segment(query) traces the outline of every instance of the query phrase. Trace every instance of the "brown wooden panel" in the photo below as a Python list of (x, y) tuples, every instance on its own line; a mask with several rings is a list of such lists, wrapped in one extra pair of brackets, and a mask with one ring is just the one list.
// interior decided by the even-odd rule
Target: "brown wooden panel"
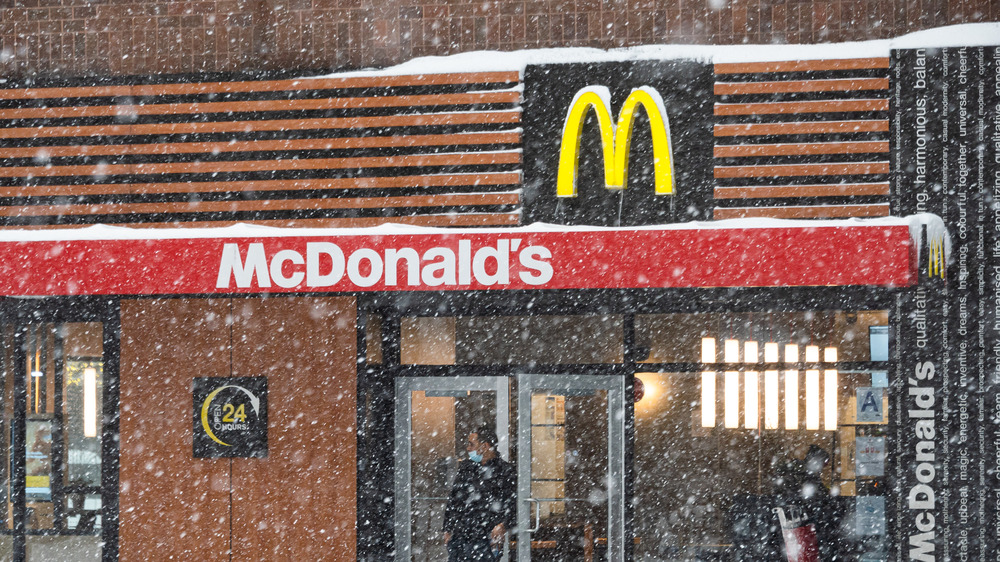
[(296, 111), (346, 109), (483, 104), (513, 104), (519, 101), (520, 93), (516, 91), (486, 91), (486, 92), (393, 96), (239, 101), (231, 102), (168, 103), (133, 105), (79, 106), (57, 106), (53, 107), (0, 109), (0, 119), (45, 119), (99, 117), (111, 117), (119, 115), (166, 115), (281, 111)]
[(356, 330), (355, 300), (351, 297), (311, 298), (234, 299), (233, 356), (234, 376), (268, 376), (269, 454), (265, 459), (235, 459), (233, 465), (232, 560), (260, 561), (295, 560), (356, 561), (357, 476), (356, 411), (357, 405)]
[(772, 135), (811, 134), (837, 133), (887, 132), (889, 128), (888, 120), (845, 120), (843, 121), (830, 121), (775, 123), (730, 124), (720, 124), (714, 125), (713, 132), (714, 136), (749, 136)]
[(714, 199), (720, 199), (788, 198), (815, 197), (852, 196), (887, 196), (889, 192), (889, 182), (883, 183), (829, 184), (769, 186), (718, 186), (714, 188)]
[(349, 149), (492, 144), (520, 144), (520, 133), (516, 131), (499, 131), (497, 132), (446, 134), (324, 138), (266, 140), (260, 141), (206, 142), (183, 142), (179, 143), (86, 145), (0, 148), (0, 158), (73, 157), (84, 156), (131, 155), (161, 155), (176, 154), (284, 151)]
[(715, 166), (714, 171), (714, 177), (719, 178), (774, 177), (787, 176), (813, 176), (846, 175), (889, 174), (889, 162), (864, 162), (862, 163), (825, 163), (781, 165), (741, 166)]
[(714, 114), (720, 116), (783, 114), (816, 113), (870, 111), (888, 111), (889, 107), (888, 99), (864, 99), (860, 100), (829, 100), (782, 102), (750, 103), (716, 103), (714, 107)]
[(715, 82), (714, 87), (714, 94), (721, 95), (760, 94), (810, 92), (827, 92), (877, 90), (886, 90), (890, 87), (888, 78), (848, 78), (846, 79), (827, 79), (788, 81), (740, 82)]
[(519, 201), (519, 193), (461, 193), (455, 194), (352, 198), (294, 199), (273, 199), (245, 201), (210, 201), (143, 203), (124, 203), (55, 205), (0, 206), (0, 216), (12, 217), (26, 216), (126, 214), (240, 212), (294, 210), (392, 208), (446, 206), (493, 205), (516, 205)]
[(0, 167), (0, 177), (42, 177), (153, 174), (194, 174), (269, 171), (278, 170), (311, 170), (357, 168), (455, 166), (501, 164), (520, 164), (520, 151), (500, 152), (423, 154), (390, 156), (301, 159), (200, 162), (180, 162), (123, 164), (14, 167)]
[(731, 157), (752, 157), (775, 156), (808, 155), (840, 154), (877, 153), (887, 153), (889, 149), (889, 141), (864, 141), (858, 142), (793, 143), (775, 144), (720, 145), (714, 146), (714, 156), (718, 158)]
[[(353, 228), (372, 227), (390, 223), (420, 226), (451, 227), (484, 226), (516, 226), (520, 224), (520, 212), (510, 213), (453, 213), (422, 215), (411, 215), (386, 218), (382, 217), (298, 219), (286, 219), (254, 220), (253, 224), (286, 228)], [(139, 228), (188, 228), (221, 227), (245, 224), (246, 221), (228, 220), (230, 221), (188, 221), (149, 223), (102, 221), (102, 224), (108, 224)], [(67, 224), (63, 225), (0, 225), (0, 230), (17, 229), (22, 230), (70, 228), (80, 228), (80, 224)]]
[(512, 110), (496, 112), (455, 112), (359, 117), (235, 121), (116, 125), (33, 127), (20, 127), (0, 128), (0, 138), (100, 137), (105, 136), (192, 134), (219, 133), (244, 133), (266, 131), (341, 129), (358, 129), (388, 127), (405, 127), (482, 124), (511, 124), (520, 122), (520, 112)]
[(716, 220), (736, 218), (775, 218), (792, 219), (825, 218), (876, 217), (889, 216), (889, 204), (862, 205), (835, 205), (786, 207), (716, 208), (713, 213)]
[(0, 89), (0, 99), (55, 99), (75, 97), (156, 96), (243, 92), (271, 92), (297, 90), (440, 85), (492, 83), (517, 83), (520, 79), (519, 72), (498, 72), (456, 73), (387, 76), (364, 76), (329, 78), (304, 78), (284, 80), (218, 82), (202, 82), (194, 83), (51, 88)]
[(143, 300), (124, 299), (121, 304), (121, 416), (120, 497), (120, 560), (228, 560), (229, 540), (229, 461), (220, 459), (192, 459), (192, 378), (196, 376), (224, 376), (229, 374), (229, 329), (225, 322), (229, 309), (228, 301), (194, 299)]
[(869, 69), (888, 69), (890, 62), (888, 57), (872, 58), (819, 60), (728, 63), (718, 63), (714, 65), (715, 74), (737, 74), (787, 72), (820, 71), (839, 71)]
[(235, 191), (320, 190), (417, 187), (500, 185), (514, 185), (520, 183), (520, 172), (503, 172), (499, 173), (479, 173), (439, 175), (424, 175), (381, 177), (365, 177), (283, 180), (196, 182), (101, 184), (7, 186), (0, 186), (0, 197), (78, 196), (84, 195), (165, 193), (217, 193)]

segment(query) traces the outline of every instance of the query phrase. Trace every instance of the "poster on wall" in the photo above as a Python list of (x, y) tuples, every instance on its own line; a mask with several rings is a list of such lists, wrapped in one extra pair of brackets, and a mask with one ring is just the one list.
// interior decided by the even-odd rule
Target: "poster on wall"
[(25, 442), (26, 446), (25, 467), (25, 487), (26, 501), (51, 501), (52, 445), (52, 420), (46, 419), (32, 419), (25, 422)]
[(268, 455), (267, 422), (267, 377), (202, 377), (193, 379), (192, 387), (193, 401), (193, 453), (195, 458), (262, 458)]
[(946, 272), (926, 256), (921, 259), (921, 286), (912, 294), (901, 297), (899, 311), (898, 370), (893, 382), (895, 438), (893, 458), (896, 483), (894, 560), (986, 560), (998, 552), (997, 511), (993, 507), (1000, 492), (996, 462), (1000, 441), (996, 428), (1000, 374), (1000, 272), (1000, 212), (995, 206), (1000, 190), (1000, 130), (997, 119), (1000, 108), (1000, 46), (894, 50), (893, 54), (893, 206), (895, 214), (935, 213), (943, 218), (951, 239), (951, 255)]

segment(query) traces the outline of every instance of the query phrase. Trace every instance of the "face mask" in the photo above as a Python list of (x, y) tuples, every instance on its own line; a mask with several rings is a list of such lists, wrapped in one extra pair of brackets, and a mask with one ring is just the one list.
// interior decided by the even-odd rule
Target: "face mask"
[(475, 451), (470, 451), (468, 454), (469, 459), (473, 462), (476, 463), (481, 463), (481, 462), (483, 458), (482, 454), (479, 453)]

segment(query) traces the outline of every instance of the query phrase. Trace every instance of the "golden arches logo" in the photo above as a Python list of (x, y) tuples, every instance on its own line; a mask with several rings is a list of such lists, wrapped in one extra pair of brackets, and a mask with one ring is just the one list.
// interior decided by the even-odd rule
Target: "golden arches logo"
[(651, 129), (655, 179), (654, 190), (657, 195), (672, 194), (674, 187), (669, 123), (662, 98), (655, 89), (645, 86), (633, 90), (623, 104), (616, 123), (612, 122), (610, 107), (610, 90), (603, 86), (589, 86), (578, 91), (569, 107), (563, 129), (557, 180), (557, 197), (575, 197), (577, 193), (576, 182), (583, 123), (590, 109), (596, 114), (601, 134), (605, 175), (605, 184), (608, 189), (623, 189), (627, 186), (629, 150), (637, 107), (641, 105), (647, 114)]
[(928, 277), (945, 277), (946, 252), (945, 241), (943, 237), (930, 239), (929, 246)]

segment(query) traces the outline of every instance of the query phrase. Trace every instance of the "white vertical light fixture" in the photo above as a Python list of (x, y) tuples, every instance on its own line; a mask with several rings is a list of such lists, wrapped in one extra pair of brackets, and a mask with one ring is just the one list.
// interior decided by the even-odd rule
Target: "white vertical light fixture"
[(807, 430), (817, 430), (820, 428), (819, 383), (819, 370), (811, 369), (805, 371), (805, 407), (806, 411), (805, 416), (805, 425)]
[(701, 389), (702, 387), (702, 427), (710, 428), (715, 427), (716, 423), (716, 372), (706, 371), (702, 373)]
[[(748, 429), (758, 429), (759, 425), (760, 407), (760, 400), (759, 373), (755, 371), (746, 371), (744, 381), (745, 388), (744, 393), (744, 409), (745, 427)], [(759, 362), (759, 351), (758, 342), (754, 341), (746, 341), (744, 344), (744, 353), (743, 362), (747, 364), (754, 364)]]
[(734, 339), (727, 339), (724, 343), (724, 361), (727, 363), (735, 363), (739, 362), (739, 341)]
[[(739, 428), (739, 371), (726, 371), (724, 375), (724, 426), (727, 428)], [(739, 362), (739, 341), (734, 339), (728, 339), (724, 341), (724, 361), (730, 364)]]
[[(828, 431), (836, 431), (838, 424), (838, 369), (826, 369), (824, 372), (824, 429)], [(824, 362), (829, 363), (836, 363), (838, 360), (838, 351), (836, 347), (827, 347), (824, 351)]]
[(84, 369), (83, 378), (83, 429), (85, 437), (97, 437), (97, 372), (95, 368), (88, 367)]
[(810, 363), (816, 363), (820, 361), (819, 356), (819, 347), (814, 345), (810, 345), (805, 347), (805, 362)]
[(716, 339), (711, 337), (702, 337), (701, 356), (701, 363), (716, 363)]
[[(799, 425), (798, 380), (798, 370), (785, 370), (785, 430), (797, 430)], [(793, 364), (798, 362), (799, 358), (798, 346), (795, 344), (787, 344), (785, 347), (784, 359), (785, 363)]]
[(745, 375), (745, 403), (744, 407), (745, 415), (745, 427), (748, 429), (758, 429), (759, 425), (759, 374), (755, 371), (747, 371)]
[(765, 429), (778, 429), (779, 425), (779, 375), (777, 370), (767, 370), (764, 374), (764, 425)]
[(775, 363), (779, 362), (779, 347), (778, 343), (774, 342), (767, 342), (764, 346), (764, 363)]
[[(702, 371), (702, 390), (702, 427), (715, 427), (716, 423), (716, 373), (711, 371)], [(716, 342), (715, 338), (705, 337), (702, 340), (701, 357), (702, 363), (711, 364), (716, 362)]]
[[(777, 370), (766, 370), (764, 374), (764, 425), (765, 429), (778, 429), (779, 425), (779, 374)], [(779, 345), (775, 342), (768, 342), (764, 344), (764, 362), (770, 364), (778, 363), (779, 357)]]
[(726, 428), (739, 428), (739, 372), (735, 371), (726, 371), (724, 378), (724, 424)]

